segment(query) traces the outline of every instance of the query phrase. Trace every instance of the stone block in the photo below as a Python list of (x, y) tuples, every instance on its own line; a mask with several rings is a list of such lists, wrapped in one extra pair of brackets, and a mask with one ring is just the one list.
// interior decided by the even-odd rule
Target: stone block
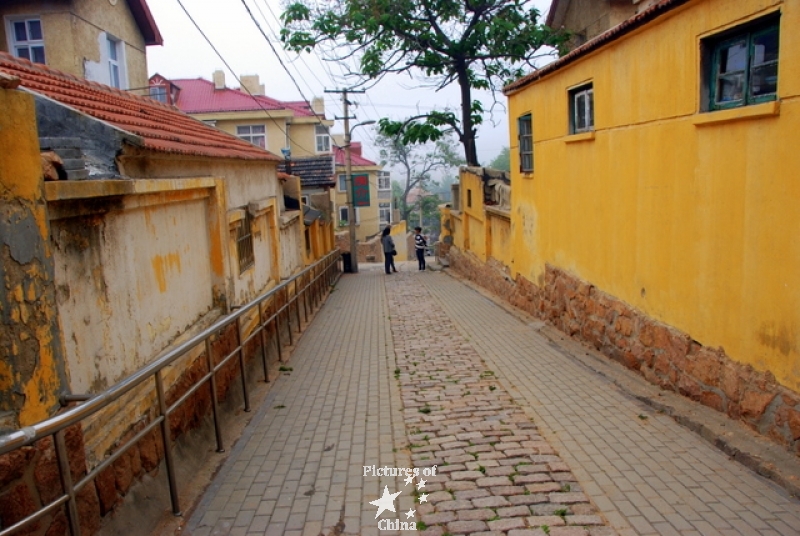
[[(36, 510), (36, 503), (29, 487), (22, 483), (18, 483), (4, 494), (0, 496), (0, 526), (7, 527), (19, 521), (32, 513)], [(35, 522), (18, 534), (34, 534), (40, 526), (39, 522)]]
[(116, 480), (113, 467), (109, 467), (99, 473), (95, 479), (95, 484), (100, 504), (101, 513), (104, 515), (113, 510), (120, 498), (116, 488)]
[(13, 481), (22, 477), (35, 452), (32, 447), (24, 447), (0, 456), (0, 488), (3, 488)]
[(761, 418), (769, 404), (773, 401), (776, 395), (775, 393), (765, 393), (750, 390), (745, 392), (740, 405), (741, 409), (741, 415), (746, 419), (756, 422)]

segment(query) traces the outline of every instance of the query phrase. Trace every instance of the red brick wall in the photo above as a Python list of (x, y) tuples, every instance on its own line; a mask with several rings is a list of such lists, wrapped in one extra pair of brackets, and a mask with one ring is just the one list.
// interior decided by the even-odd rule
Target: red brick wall
[(755, 430), (788, 446), (794, 452), (800, 456), (800, 395), (778, 384), (771, 372), (758, 371), (734, 361), (720, 348), (704, 347), (689, 335), (653, 319), (616, 298), (556, 267), (546, 266), (544, 286), (540, 287), (520, 276), (513, 281), (504, 267), (497, 262), (482, 263), (472, 255), (453, 247), (449, 253), (450, 267), (461, 275), (509, 301), (512, 305), (548, 322), (572, 337), (589, 344), (607, 356), (638, 372), (652, 383), (681, 394), (742, 421)]

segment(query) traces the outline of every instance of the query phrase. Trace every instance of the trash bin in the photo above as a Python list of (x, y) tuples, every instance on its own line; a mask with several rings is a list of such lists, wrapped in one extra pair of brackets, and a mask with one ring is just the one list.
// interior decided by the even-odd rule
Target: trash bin
[(352, 267), (351, 254), (348, 252), (344, 252), (343, 254), (342, 252), (343, 267), (343, 271), (346, 273), (352, 273)]

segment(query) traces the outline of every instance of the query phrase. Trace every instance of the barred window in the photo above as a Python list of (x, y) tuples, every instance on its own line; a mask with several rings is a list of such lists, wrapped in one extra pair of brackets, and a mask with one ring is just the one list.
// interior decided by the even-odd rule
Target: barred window
[(236, 238), (239, 268), (240, 274), (254, 265), (254, 252), (252, 236), (252, 227), (253, 219), (249, 212), (245, 212), (245, 217), (240, 221), (236, 231)]

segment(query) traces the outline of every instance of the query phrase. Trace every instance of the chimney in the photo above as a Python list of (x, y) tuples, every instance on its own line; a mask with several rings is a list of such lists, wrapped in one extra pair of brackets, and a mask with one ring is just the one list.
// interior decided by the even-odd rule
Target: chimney
[(321, 96), (312, 98), (311, 107), (313, 112), (324, 117), (325, 111), (324, 99)]
[(362, 143), (360, 142), (351, 141), (351, 146), (350, 150), (352, 155), (356, 155), (360, 157), (362, 156)]
[(215, 70), (213, 73), (212, 78), (214, 85), (214, 90), (221, 90), (226, 88), (225, 83), (225, 76), (224, 71), (220, 70)]
[(248, 92), (253, 95), (264, 96), (265, 94), (265, 84), (260, 84), (259, 75), (242, 75), (240, 79), (242, 86), (241, 90)]

